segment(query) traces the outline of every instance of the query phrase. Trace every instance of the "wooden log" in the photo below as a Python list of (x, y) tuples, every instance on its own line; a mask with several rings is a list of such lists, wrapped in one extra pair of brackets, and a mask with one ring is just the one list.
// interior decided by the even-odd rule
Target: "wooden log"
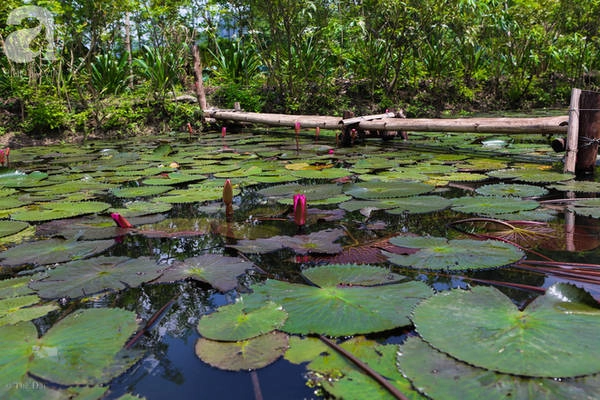
[(569, 120), (567, 116), (561, 116), (557, 117), (515, 118), (468, 118), (446, 119), (433, 119), (387, 118), (379, 120), (359, 122), (359, 129), (380, 130), (444, 132), (499, 133), (509, 134), (512, 133), (518, 134), (531, 133), (566, 133)]
[(271, 126), (289, 127), (294, 129), (296, 122), (300, 123), (301, 128), (311, 128), (340, 129), (342, 118), (338, 117), (326, 116), (297, 115), (277, 114), (255, 113), (226, 110), (204, 110), (207, 115), (218, 120), (225, 120), (239, 122), (261, 124)]
[(349, 118), (344, 119), (340, 122), (344, 125), (350, 125), (357, 124), (364, 121), (369, 121), (381, 119), (386, 118), (395, 118), (397, 117), (396, 113), (392, 112), (388, 112), (388, 113), (355, 117)]
[(598, 144), (600, 140), (600, 93), (589, 91), (581, 91), (579, 103), (579, 129), (577, 141), (577, 154), (575, 166), (575, 173), (578, 175), (593, 175), (598, 152)]
[(198, 103), (201, 109), (204, 110), (208, 107), (207, 104), (206, 96), (203, 84), (202, 65), (198, 45), (194, 43), (192, 50), (194, 62), (193, 66), (195, 79), (195, 90), (197, 98)]
[(581, 91), (580, 89), (574, 88), (572, 90), (570, 102), (569, 118), (566, 148), (566, 152), (564, 164), (564, 173), (575, 173), (575, 167), (578, 148), (579, 117), (579, 106)]

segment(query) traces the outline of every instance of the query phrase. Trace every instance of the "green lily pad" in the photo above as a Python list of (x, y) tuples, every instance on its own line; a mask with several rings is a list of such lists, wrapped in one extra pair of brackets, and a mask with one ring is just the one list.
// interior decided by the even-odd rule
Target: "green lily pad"
[(28, 223), (19, 221), (12, 221), (0, 220), (0, 237), (4, 237), (8, 236), (13, 235), (25, 229), (30, 226)]
[(471, 197), (465, 197), (454, 199), (451, 207), (454, 211), (466, 213), (472, 213), (480, 215), (492, 216), (501, 214), (514, 213), (522, 211), (527, 211), (535, 209), (540, 205), (536, 200), (525, 200), (518, 198), (490, 196), (473, 196)]
[(459, 271), (460, 270), (475, 270), (501, 267), (514, 263), (522, 259), (524, 254), (520, 249), (505, 242), (490, 240), (483, 241), (468, 239), (457, 239), (449, 240), (437, 237), (424, 237), (398, 236), (388, 240), (394, 245), (413, 250), (406, 255), (387, 252), (383, 252), (388, 258), (390, 262), (400, 266), (418, 269)]
[[(600, 350), (598, 335), (600, 328), (600, 306), (588, 293), (569, 284), (556, 284), (547, 289), (546, 294), (537, 298), (524, 310), (520, 311), (509, 298), (493, 287), (476, 287), (469, 291), (455, 290), (440, 293), (422, 302), (414, 311), (412, 318), (420, 335), (435, 348), (469, 364), (499, 372), (524, 376), (561, 378), (581, 376), (600, 372)], [(573, 327), (574, 331), (564, 327)]]
[(369, 265), (343, 264), (329, 264), (331, 265), (308, 268), (302, 271), (302, 275), (314, 284), (320, 287), (343, 285), (352, 286), (371, 286), (389, 283), (396, 283), (406, 278), (406, 277), (392, 272), (388, 269)]
[(124, 203), (125, 208), (112, 208), (108, 211), (112, 213), (114, 212), (118, 213), (127, 218), (148, 215), (158, 213), (164, 213), (169, 211), (173, 208), (172, 204), (161, 203), (159, 202), (135, 201)]
[(122, 373), (137, 361), (138, 357), (135, 353), (121, 351), (125, 342), (137, 329), (135, 314), (127, 310), (106, 308), (102, 309), (95, 308), (75, 311), (51, 327), (44, 336), (38, 339), (37, 329), (32, 323), (26, 322), (0, 327), (0, 335), (3, 339), (0, 343), (0, 396), (4, 397), (19, 383), (27, 381), (26, 373), (62, 385), (91, 385), (105, 383)]
[(513, 179), (519, 181), (531, 183), (549, 183), (572, 180), (574, 175), (570, 174), (542, 170), (535, 168), (515, 168), (513, 169), (508, 169), (493, 171), (486, 173), (490, 176), (503, 179)]
[[(252, 287), (256, 295), (268, 299), (281, 305), (288, 314), (288, 318), (281, 329), (285, 332), (303, 334), (324, 334), (332, 336), (341, 336), (384, 331), (409, 324), (408, 316), (415, 304), (431, 295), (432, 291), (427, 285), (415, 281), (404, 283), (369, 287), (351, 286), (329, 286), (322, 288), (273, 280), (268, 280), (264, 283)], [(250, 302), (249, 295), (245, 300)]]
[(267, 197), (278, 198), (283, 197), (291, 200), (294, 194), (305, 194), (308, 204), (316, 200), (321, 200), (339, 196), (342, 195), (342, 185), (330, 184), (317, 184), (313, 185), (293, 184), (286, 184), (284, 185), (279, 185), (259, 190), (258, 193)]
[(117, 188), (110, 191), (115, 197), (120, 198), (130, 198), (147, 197), (165, 193), (174, 189), (172, 186), (150, 185), (145, 186), (141, 186), (127, 187)]
[(193, 257), (180, 262), (176, 262), (171, 266), (163, 271), (163, 275), (156, 282), (172, 282), (189, 278), (209, 283), (222, 292), (226, 292), (235, 289), (238, 284), (238, 277), (254, 267), (254, 264), (237, 257), (230, 257), (217, 254), (207, 254), (199, 256)]
[(300, 178), (313, 179), (336, 179), (344, 177), (352, 174), (351, 172), (345, 169), (341, 168), (326, 168), (319, 170), (303, 170), (293, 171), (292, 174), (293, 175)]
[[(155, 198), (156, 201), (171, 204), (196, 203), (210, 201), (221, 200), (223, 193), (223, 187), (210, 187), (206, 186), (204, 187), (194, 187), (186, 189), (173, 190), (166, 195)], [(238, 194), (234, 190), (234, 195)]]
[(155, 261), (148, 257), (140, 257), (136, 259), (111, 256), (113, 257), (100, 257), (84, 260), (78, 260), (63, 264), (48, 272), (46, 276), (40, 280), (32, 281), (28, 286), (37, 291), (42, 298), (50, 299), (64, 297), (74, 298), (91, 295), (109, 290), (120, 290), (130, 287), (135, 287), (155, 279), (162, 273)]
[(28, 174), (20, 171), (13, 171), (13, 172), (2, 174), (0, 174), (0, 186), (8, 188), (20, 188), (35, 187), (49, 183), (42, 184), (41, 182), (47, 179), (48, 175), (46, 172), (35, 171)]
[(288, 337), (285, 333), (275, 331), (247, 340), (236, 342), (219, 342), (200, 338), (197, 342), (195, 347), (196, 353), (201, 360), (217, 368), (232, 371), (253, 370), (262, 368), (274, 362), (284, 354), (288, 344)]
[(433, 212), (441, 211), (451, 206), (452, 202), (451, 200), (440, 196), (418, 196), (395, 199), (396, 206), (385, 210), (387, 213), (395, 215), (402, 214), (423, 214)]
[(548, 186), (548, 188), (553, 189), (564, 192), (568, 192), (591, 193), (600, 193), (600, 182), (586, 181), (577, 181), (573, 180), (571, 181), (561, 182)]
[(32, 294), (34, 292), (27, 286), (31, 278), (27, 276), (24, 277), (21, 277), (9, 279), (5, 279), (0, 281), (0, 299), (2, 299)]
[(508, 184), (500, 183), (496, 184), (486, 185), (476, 189), (476, 193), (486, 196), (520, 197), (538, 197), (546, 195), (549, 192), (545, 188), (533, 185), (519, 184)]
[(82, 241), (58, 239), (47, 239), (29, 243), (24, 243), (8, 249), (0, 253), (0, 258), (3, 264), (9, 266), (14, 266), (27, 264), (44, 265), (64, 262), (86, 258), (102, 252), (111, 247), (115, 244), (114, 240)]
[(205, 175), (195, 175), (187, 174), (179, 172), (173, 172), (160, 176), (146, 179), (141, 182), (145, 185), (149, 185), (168, 186), (180, 184), (185, 183), (195, 182), (206, 179), (208, 177)]
[(403, 182), (399, 181), (391, 182), (385, 182), (372, 181), (353, 184), (351, 184), (345, 187), (343, 192), (356, 198), (369, 200), (376, 199), (406, 197), (427, 193), (433, 190), (433, 186), (418, 182)]
[(20, 221), (33, 222), (47, 221), (51, 220), (67, 218), (89, 214), (100, 213), (110, 208), (110, 204), (102, 202), (90, 201), (71, 202), (63, 201), (58, 202), (44, 203), (28, 206), (23, 210), (11, 213), (11, 219)]
[(268, 302), (260, 307), (255, 309), (248, 309), (247, 305), (241, 300), (236, 303), (220, 307), (215, 313), (205, 315), (201, 317), (197, 326), (199, 332), (204, 338), (221, 341), (236, 341), (248, 339), (265, 334), (281, 327), (287, 317), (287, 313), (283, 310), (281, 306), (272, 302)]
[(434, 349), (418, 337), (410, 337), (400, 347), (398, 351), (398, 366), (402, 373), (409, 378), (415, 387), (429, 398), (455, 400), (477, 400), (481, 399), (492, 400), (521, 399), (537, 400), (550, 399), (588, 400), (596, 397), (600, 387), (600, 380), (597, 375), (593, 377), (573, 379), (566, 381), (538, 378), (529, 378), (499, 373), (474, 367), (456, 360)]
[(35, 304), (40, 302), (40, 298), (36, 295), (28, 295), (0, 300), (0, 326), (8, 324), (15, 324), (19, 322), (32, 320), (43, 316), (59, 308), (57, 305), (53, 304), (30, 307)]

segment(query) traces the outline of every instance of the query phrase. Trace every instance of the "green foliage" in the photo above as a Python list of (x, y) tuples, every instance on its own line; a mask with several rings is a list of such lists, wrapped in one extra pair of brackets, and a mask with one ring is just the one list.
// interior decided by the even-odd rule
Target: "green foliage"
[(247, 111), (261, 111), (264, 105), (264, 101), (260, 89), (235, 83), (222, 84), (213, 95), (213, 102), (224, 108), (233, 108), (235, 102), (239, 102), (242, 108)]
[(115, 95), (123, 92), (127, 90), (130, 76), (130, 67), (125, 57), (117, 57), (111, 53), (98, 55), (91, 66), (92, 71), (91, 78), (93, 88), (101, 94), (105, 93)]
[(54, 96), (48, 96), (42, 97), (41, 96), (36, 98), (30, 103), (25, 106), (25, 110), (27, 118), (22, 125), (23, 129), (27, 132), (41, 135), (55, 132), (63, 128), (67, 127), (69, 117), (67, 108), (62, 100)]

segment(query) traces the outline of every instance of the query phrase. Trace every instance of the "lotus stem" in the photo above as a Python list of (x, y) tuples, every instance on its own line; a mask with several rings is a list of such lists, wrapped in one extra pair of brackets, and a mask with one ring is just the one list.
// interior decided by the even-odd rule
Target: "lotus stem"
[(320, 131), (320, 127), (317, 126), (315, 129), (315, 142), (318, 142), (319, 141)]

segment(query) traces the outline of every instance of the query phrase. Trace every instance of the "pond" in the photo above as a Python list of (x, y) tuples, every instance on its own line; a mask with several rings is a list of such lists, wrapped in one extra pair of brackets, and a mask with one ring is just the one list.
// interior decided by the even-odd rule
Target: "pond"
[(303, 399), (332, 398), (460, 398), (592, 398), (600, 389), (600, 318), (598, 269), (600, 262), (599, 183), (562, 174), (562, 155), (551, 151), (550, 138), (540, 135), (409, 134), (409, 141), (368, 139), (351, 147), (338, 148), (333, 132), (301, 132), (243, 130), (237, 133), (181, 134), (12, 149), (9, 164), (0, 175), (0, 337), (0, 398), (164, 399), (169, 398)]

